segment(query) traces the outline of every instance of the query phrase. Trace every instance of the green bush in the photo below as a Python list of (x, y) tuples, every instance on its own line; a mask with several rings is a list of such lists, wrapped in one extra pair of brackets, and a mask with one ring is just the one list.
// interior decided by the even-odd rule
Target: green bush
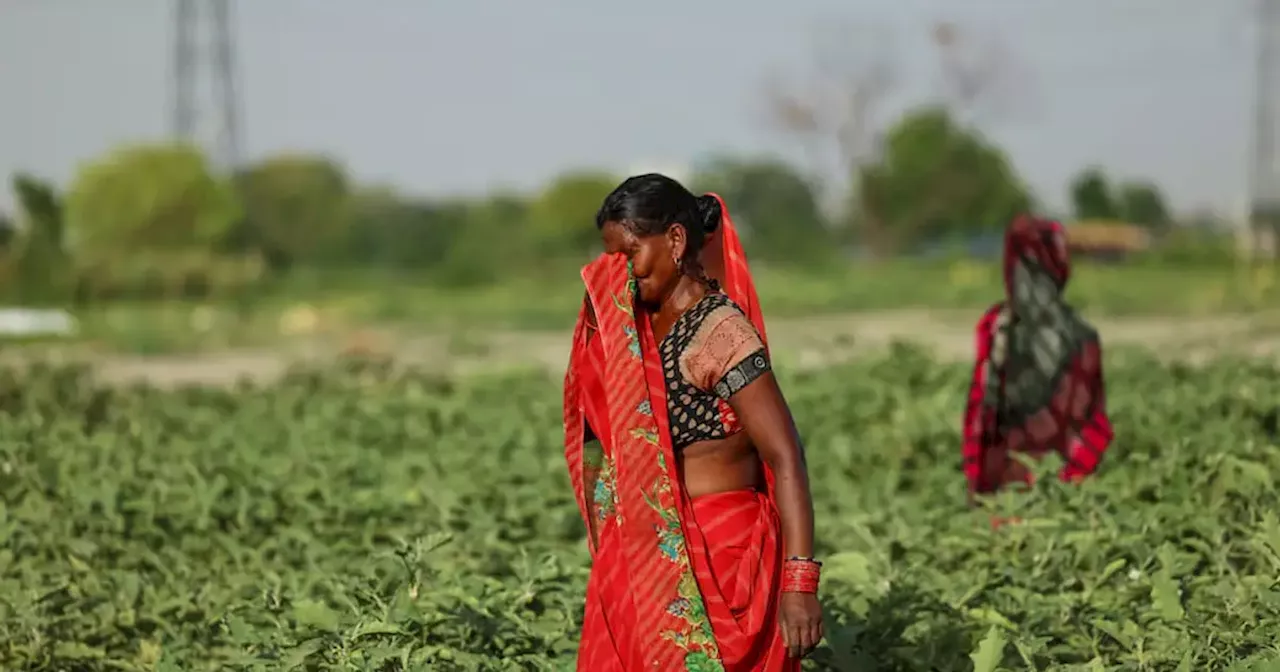
[(76, 300), (81, 305), (97, 304), (118, 301), (196, 301), (234, 299), (259, 289), (265, 277), (265, 265), (258, 256), (234, 256), (199, 253), (153, 255), (138, 254), (119, 259), (77, 259), (74, 271)]

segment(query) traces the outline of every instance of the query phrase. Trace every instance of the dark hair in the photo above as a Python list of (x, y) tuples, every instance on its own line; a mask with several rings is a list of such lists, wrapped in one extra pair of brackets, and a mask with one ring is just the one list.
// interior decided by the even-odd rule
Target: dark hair
[(661, 174), (650, 173), (627, 178), (607, 196), (596, 215), (596, 227), (601, 230), (607, 222), (617, 222), (638, 236), (661, 235), (677, 223), (687, 230), (687, 241), (683, 259), (686, 272), (695, 273), (701, 270), (698, 260), (705, 238), (719, 227), (723, 215), (719, 200), (712, 195), (695, 196), (676, 180)]

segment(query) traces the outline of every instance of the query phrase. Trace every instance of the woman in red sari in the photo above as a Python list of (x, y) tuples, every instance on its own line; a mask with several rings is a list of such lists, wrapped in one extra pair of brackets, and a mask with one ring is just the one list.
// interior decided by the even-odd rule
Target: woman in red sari
[(993, 492), (1014, 483), (1032, 484), (1033, 474), (1011, 455), (1016, 452), (1037, 460), (1054, 451), (1067, 461), (1059, 476), (1064, 481), (1075, 482), (1093, 473), (1114, 436), (1106, 410), (1101, 344), (1097, 332), (1064, 302), (1062, 293), (1070, 274), (1064, 228), (1058, 223), (1025, 216), (1015, 220), (1005, 234), (1004, 275), (1007, 297), (984, 313), (976, 328), (977, 358), (964, 419), (964, 472), (968, 480), (970, 496)]
[(582, 270), (587, 296), (577, 324), (565, 387), (566, 456), (577, 500), (586, 523), (593, 560), (577, 669), (592, 672), (689, 671), (792, 672), (823, 637), (821, 611), (816, 595), (820, 563), (813, 559), (813, 513), (803, 452), (789, 410), (772, 373), (758, 300), (737, 235), (720, 198), (713, 195), (696, 197), (668, 176), (649, 174), (629, 178), (606, 198), (596, 218), (607, 252)]

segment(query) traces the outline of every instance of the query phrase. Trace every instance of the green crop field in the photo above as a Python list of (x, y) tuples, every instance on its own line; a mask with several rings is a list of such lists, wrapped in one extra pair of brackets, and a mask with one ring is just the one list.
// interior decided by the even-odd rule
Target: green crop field
[[(256, 387), (161, 390), (95, 387), (80, 371), (37, 368), (0, 376), (0, 670), (557, 670), (571, 668), (589, 560), (562, 462), (558, 383), (540, 376), (441, 380), (375, 363), (346, 362)], [(1160, 365), (1137, 354), (1109, 353), (1110, 397), (1118, 438), (1099, 476), (1080, 488), (1062, 488), (1049, 478), (1030, 494), (1002, 496), (984, 511), (965, 510), (957, 434), (967, 366), (940, 363), (902, 346), (887, 356), (783, 379), (809, 449), (830, 633), (810, 670), (1186, 670), (1273, 670), (1280, 662), (1280, 517), (1276, 489), (1280, 371), (1225, 361), (1201, 370)], [(992, 531), (988, 519), (997, 510), (1023, 518), (1020, 525)]]

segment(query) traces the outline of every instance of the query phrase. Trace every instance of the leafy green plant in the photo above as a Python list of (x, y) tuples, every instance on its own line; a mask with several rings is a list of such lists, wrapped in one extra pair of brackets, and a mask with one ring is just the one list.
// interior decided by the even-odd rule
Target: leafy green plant
[[(590, 560), (562, 461), (558, 381), (542, 376), (498, 376), (445, 380), (378, 362), (352, 361), (296, 371), (271, 385), (168, 390), (100, 387), (84, 371), (39, 366), (0, 372), (0, 670), (571, 670)], [(1098, 476), (1078, 487), (1061, 487), (1043, 464), (1044, 479), (1029, 494), (995, 496), (976, 510), (965, 509), (957, 435), (968, 367), (937, 363), (921, 352), (901, 345), (890, 356), (783, 379), (807, 445), (818, 521), (829, 637), (807, 669), (912, 671), (1117, 670), (1262, 670), (1280, 660), (1280, 517), (1275, 485), (1280, 377), (1272, 367), (1225, 360), (1204, 368), (1161, 365), (1137, 353), (1109, 353), (1109, 391), (1118, 437)], [(1023, 524), (991, 530), (990, 515), (1018, 515)]]

